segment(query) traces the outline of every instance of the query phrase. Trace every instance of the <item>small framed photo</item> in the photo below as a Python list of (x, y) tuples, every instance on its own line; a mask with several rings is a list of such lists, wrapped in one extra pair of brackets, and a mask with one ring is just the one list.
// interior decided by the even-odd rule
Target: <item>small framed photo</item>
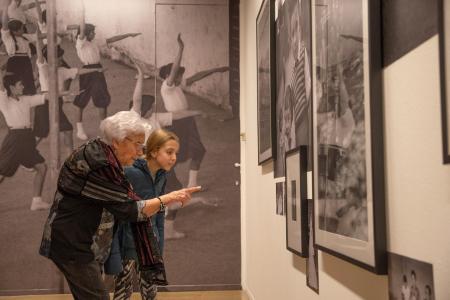
[(308, 222), (307, 193), (307, 177), (306, 173), (307, 155), (307, 146), (301, 146), (286, 152), (285, 160), (285, 173), (286, 195), (286, 201), (285, 205), (286, 209), (286, 241), (287, 249), (296, 254), (302, 257), (308, 257), (308, 230), (307, 232)]
[(389, 292), (389, 300), (404, 299), (410, 299), (435, 300), (433, 272), (433, 266), (431, 264), (393, 253), (388, 253), (388, 270)]
[(257, 16), (256, 26), (257, 36), (256, 46), (257, 50), (257, 118), (258, 140), (258, 164), (260, 165), (269, 160), (275, 157), (276, 149), (276, 128), (274, 123), (275, 119), (275, 100), (276, 92), (275, 88), (276, 84), (275, 77), (275, 20), (274, 1), (264, 0), (261, 5), (260, 10)]
[(450, 122), (449, 118), (450, 114), (450, 62), (450, 53), (449, 55), (450, 47), (450, 12), (449, 8), (450, 4), (448, 1), (438, 0), (439, 26), (439, 36), (440, 58), (441, 104), (442, 131), (443, 141), (443, 160), (444, 164), (450, 164), (450, 147), (449, 143), (450, 139)]
[(285, 182), (283, 181), (279, 182), (276, 182), (276, 214), (279, 215), (284, 215), (285, 213), (285, 206), (284, 208), (285, 202), (285, 192), (286, 194), (285, 187), (286, 189)]

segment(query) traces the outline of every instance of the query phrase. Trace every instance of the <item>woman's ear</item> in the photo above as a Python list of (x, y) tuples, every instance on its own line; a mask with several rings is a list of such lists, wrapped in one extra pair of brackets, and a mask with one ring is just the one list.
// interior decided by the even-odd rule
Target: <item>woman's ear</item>
[(113, 149), (117, 149), (118, 147), (118, 141), (116, 139), (112, 139), (111, 146), (112, 144)]

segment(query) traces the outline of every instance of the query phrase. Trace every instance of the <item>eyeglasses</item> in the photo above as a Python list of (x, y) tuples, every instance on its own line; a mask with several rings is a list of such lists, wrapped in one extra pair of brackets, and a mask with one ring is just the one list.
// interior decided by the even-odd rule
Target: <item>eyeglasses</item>
[(127, 137), (125, 137), (125, 139), (133, 143), (136, 148), (136, 149), (140, 150), (145, 151), (145, 145), (139, 142), (135, 141), (134, 141), (131, 139)]

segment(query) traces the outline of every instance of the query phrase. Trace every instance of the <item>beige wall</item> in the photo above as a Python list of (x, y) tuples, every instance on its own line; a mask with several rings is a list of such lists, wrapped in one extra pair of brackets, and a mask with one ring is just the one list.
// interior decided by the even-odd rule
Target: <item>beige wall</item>
[[(383, 73), (384, 105), (387, 238), (389, 251), (434, 264), (435, 299), (450, 299), (450, 288), (448, 281), (450, 274), (450, 217), (450, 165), (442, 165), (442, 152), (439, 81), (438, 40), (437, 35), (385, 69)], [(241, 143), (242, 157), (242, 285), (254, 300), (277, 299), (289, 300), (298, 299), (388, 299), (388, 285), (387, 276), (377, 276), (344, 261), (319, 251), (319, 271), (320, 295), (316, 294), (306, 286), (306, 274), (305, 260), (292, 255), (285, 247), (285, 218), (275, 214), (275, 186), (271, 163), (261, 167), (257, 165), (256, 90), (255, 20), (261, 1), (257, 0), (241, 1), (241, 131), (245, 133), (245, 141)]]

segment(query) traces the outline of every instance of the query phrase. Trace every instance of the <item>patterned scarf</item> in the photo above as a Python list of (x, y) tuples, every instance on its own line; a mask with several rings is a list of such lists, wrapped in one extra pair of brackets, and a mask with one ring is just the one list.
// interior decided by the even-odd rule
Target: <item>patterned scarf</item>
[[(131, 227), (135, 244), (141, 275), (148, 282), (158, 285), (168, 285), (165, 272), (164, 263), (160, 251), (158, 242), (153, 230), (150, 218), (146, 221), (140, 222), (132, 222)], [(126, 178), (121, 165), (114, 153), (112, 148), (99, 140), (98, 140), (101, 144), (104, 152), (109, 163), (115, 172), (113, 178), (116, 178), (115, 183), (125, 188), (128, 192), (128, 197), (133, 200), (138, 201), (142, 200), (133, 190), (131, 185)]]

